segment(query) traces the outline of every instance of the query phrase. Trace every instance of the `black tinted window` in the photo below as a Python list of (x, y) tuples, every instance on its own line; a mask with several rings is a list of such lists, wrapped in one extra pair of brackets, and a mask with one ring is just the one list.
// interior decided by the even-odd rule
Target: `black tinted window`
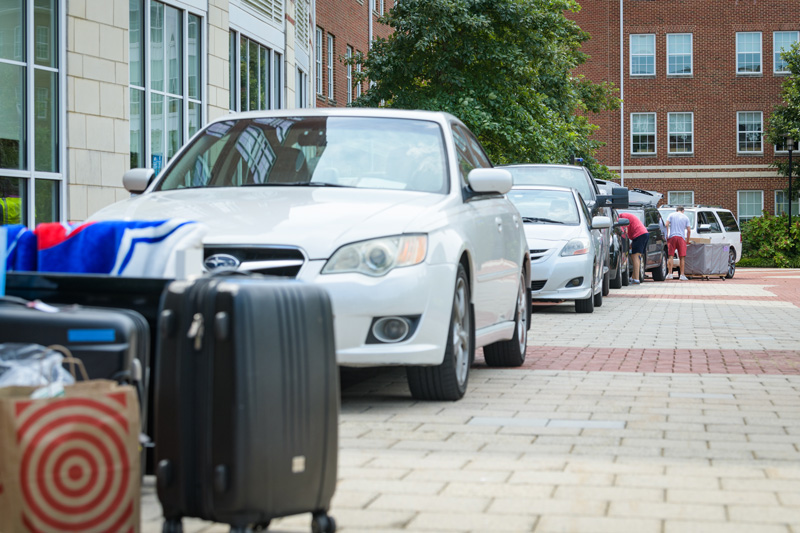
[(725, 211), (721, 211), (717, 213), (726, 232), (739, 232), (740, 230), (736, 221), (735, 217), (729, 212)]
[(719, 223), (713, 213), (709, 211), (702, 211), (698, 213), (698, 233), (700, 230), (700, 225), (708, 225), (708, 229), (706, 231), (710, 233), (721, 233), (721, 227)]

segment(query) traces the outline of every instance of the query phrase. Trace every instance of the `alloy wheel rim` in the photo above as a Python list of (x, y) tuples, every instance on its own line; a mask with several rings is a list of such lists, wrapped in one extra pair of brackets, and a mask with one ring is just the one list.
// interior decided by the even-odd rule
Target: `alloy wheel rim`
[(452, 346), (454, 355), (456, 376), (459, 385), (463, 386), (467, 379), (469, 363), (469, 333), (470, 329), (466, 283), (464, 279), (459, 278), (456, 287), (453, 308), (454, 318), (452, 326)]
[(518, 293), (517, 308), (517, 316), (518, 342), (520, 347), (521, 353), (525, 352), (527, 341), (527, 322), (526, 303), (527, 293), (525, 289), (524, 275), (520, 280), (520, 285)]
[(729, 267), (728, 272), (729, 278), (733, 276), (735, 272), (735, 253), (732, 249), (729, 253)]

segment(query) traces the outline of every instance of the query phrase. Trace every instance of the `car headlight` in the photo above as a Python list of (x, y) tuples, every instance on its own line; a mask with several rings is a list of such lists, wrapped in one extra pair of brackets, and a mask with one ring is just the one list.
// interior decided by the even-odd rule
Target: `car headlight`
[(346, 245), (336, 251), (326, 264), (322, 270), (322, 274), (356, 272), (375, 277), (383, 276), (395, 268), (411, 266), (421, 263), (425, 258), (427, 250), (427, 235), (401, 235), (370, 240)]
[(588, 238), (576, 238), (569, 241), (565, 246), (562, 251), (560, 255), (563, 256), (571, 256), (587, 254), (589, 251), (590, 243)]

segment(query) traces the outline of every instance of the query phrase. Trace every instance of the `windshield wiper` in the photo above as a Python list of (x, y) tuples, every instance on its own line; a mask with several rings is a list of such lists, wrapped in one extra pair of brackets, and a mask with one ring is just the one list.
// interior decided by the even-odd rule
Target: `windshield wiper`
[(558, 224), (565, 224), (565, 222), (546, 218), (534, 217), (524, 217), (522, 218), (523, 222), (540, 222)]
[(347, 185), (343, 185), (331, 183), (323, 182), (266, 182), (262, 183), (248, 183), (242, 184), (243, 187), (254, 186), (277, 186), (298, 187), (302, 186), (313, 187), (348, 187)]

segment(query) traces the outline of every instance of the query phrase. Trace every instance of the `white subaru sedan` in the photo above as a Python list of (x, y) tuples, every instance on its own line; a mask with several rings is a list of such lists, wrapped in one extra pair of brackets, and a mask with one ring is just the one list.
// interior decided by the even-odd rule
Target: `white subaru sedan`
[(211, 229), (203, 242), (206, 270), (222, 267), (294, 278), (324, 285), (332, 300), (338, 364), (348, 366), (405, 365), (411, 394), (419, 399), (456, 400), (464, 396), (476, 347), (484, 347), (485, 362), (493, 366), (520, 366), (524, 360), (530, 316), (530, 264), (522, 220), (514, 205), (504, 196), (513, 185), (509, 171), (493, 168), (478, 140), (461, 121), (446, 113), (395, 110), (339, 109), (287, 110), (229, 115), (211, 122), (188, 142), (155, 179), (152, 169), (133, 169), (124, 176), (124, 185), (135, 196), (97, 212), (90, 220), (183, 218), (203, 222)]

